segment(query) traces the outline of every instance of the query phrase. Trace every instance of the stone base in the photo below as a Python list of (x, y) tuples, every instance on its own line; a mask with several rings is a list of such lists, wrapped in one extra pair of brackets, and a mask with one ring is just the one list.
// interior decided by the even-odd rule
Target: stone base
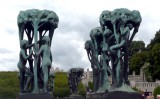
[(106, 99), (144, 99), (144, 97), (141, 97), (143, 96), (139, 93), (135, 92), (123, 92), (119, 91), (115, 91), (113, 92), (109, 92), (107, 96), (106, 95)]
[(108, 93), (87, 93), (86, 96), (86, 98), (93, 99), (91, 98), (101, 99), (105, 99), (107, 97)]
[(70, 95), (69, 98), (74, 99), (82, 99), (83, 97), (79, 95)]
[(140, 93), (136, 92), (128, 92), (116, 91), (112, 91), (114, 92), (102, 93), (87, 93), (86, 96), (87, 99), (94, 99), (92, 98), (99, 99), (144, 99)]
[(25, 93), (20, 93), (18, 97), (16, 98), (19, 99), (53, 99), (53, 97), (52, 93), (47, 93), (39, 94)]

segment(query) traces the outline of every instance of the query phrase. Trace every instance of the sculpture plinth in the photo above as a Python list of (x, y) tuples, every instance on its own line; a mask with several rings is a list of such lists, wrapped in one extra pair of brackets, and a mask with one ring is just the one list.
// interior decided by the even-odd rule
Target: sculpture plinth
[(87, 99), (94, 99), (92, 98), (101, 99), (106, 99), (106, 98), (108, 94), (109, 93), (87, 93), (86, 96)]
[(44, 93), (46, 94), (42, 93), (41, 94), (39, 93), (40, 94), (27, 93), (20, 93), (18, 97), (16, 98), (19, 99), (53, 99), (53, 94), (51, 93)]
[(142, 95), (140, 93), (134, 92), (128, 92), (116, 91), (112, 91), (114, 92), (109, 92), (107, 96), (106, 95), (106, 99), (144, 99)]

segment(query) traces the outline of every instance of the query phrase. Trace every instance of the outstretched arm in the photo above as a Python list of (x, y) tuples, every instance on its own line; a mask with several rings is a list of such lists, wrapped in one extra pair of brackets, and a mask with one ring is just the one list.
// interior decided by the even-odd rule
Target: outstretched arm
[(20, 53), (25, 60), (26, 60), (32, 55), (33, 51), (31, 51), (31, 53), (27, 56), (25, 52), (23, 51), (20, 52)]
[[(36, 44), (34, 43), (29, 45), (28, 44), (27, 49), (32, 47)], [(39, 41), (36, 43), (39, 44), (41, 42)]]
[(43, 44), (38, 52), (35, 52), (35, 53), (37, 56), (41, 54), (44, 48)]

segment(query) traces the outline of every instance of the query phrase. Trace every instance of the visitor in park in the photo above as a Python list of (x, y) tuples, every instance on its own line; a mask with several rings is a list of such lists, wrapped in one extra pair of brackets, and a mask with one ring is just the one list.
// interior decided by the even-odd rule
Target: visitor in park
[(152, 93), (149, 93), (149, 97), (148, 95), (146, 99), (154, 99), (154, 97)]

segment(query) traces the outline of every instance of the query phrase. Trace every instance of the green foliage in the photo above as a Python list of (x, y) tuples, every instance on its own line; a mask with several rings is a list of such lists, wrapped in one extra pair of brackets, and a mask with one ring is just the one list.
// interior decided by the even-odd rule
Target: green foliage
[(136, 72), (136, 74), (139, 74), (140, 72), (140, 68), (147, 62), (149, 57), (149, 53), (146, 51), (141, 51), (143, 52), (139, 52), (133, 55), (130, 60), (130, 68), (131, 70)]
[(82, 82), (81, 81), (78, 85), (79, 96), (80, 95), (84, 97), (86, 96), (86, 89)]
[(94, 85), (93, 82), (89, 81), (88, 84), (89, 89), (93, 90), (94, 89)]
[(156, 65), (160, 65), (160, 43), (156, 43), (153, 47), (151, 51), (151, 54), (154, 60), (154, 64)]
[(150, 44), (148, 44), (146, 49), (149, 50), (151, 50), (156, 43), (160, 43), (160, 30), (156, 32), (155, 37), (151, 40)]
[(129, 57), (130, 55), (129, 59), (130, 73), (133, 71), (135, 71), (137, 75), (138, 73), (139, 75), (139, 71), (142, 66), (146, 63), (148, 63), (151, 65), (147, 65), (145, 68), (144, 73), (145, 71), (147, 81), (153, 81), (157, 79), (160, 79), (160, 30), (156, 32), (155, 36), (150, 42), (145, 49), (145, 45), (143, 41), (134, 41), (132, 42), (130, 47), (129, 50)]
[[(153, 79), (155, 82), (156, 79), (160, 79), (160, 43), (155, 43), (150, 51), (150, 59), (149, 60), (151, 61), (149, 61), (151, 65), (152, 66), (148, 67), (148, 71), (150, 75), (151, 74), (152, 81)], [(145, 76), (149, 76), (149, 77), (151, 76), (147, 75)]]
[(68, 80), (67, 73), (63, 72), (57, 72), (55, 75), (54, 89), (54, 91), (53, 92), (55, 97), (68, 97), (70, 94), (70, 92), (68, 84)]
[(131, 56), (138, 52), (145, 50), (145, 43), (142, 41), (132, 41), (131, 45), (129, 49), (130, 56)]
[(156, 99), (157, 95), (160, 94), (160, 86), (157, 86), (154, 90), (153, 94), (154, 92), (153, 96), (154, 94), (155, 99)]
[(19, 91), (19, 84), (18, 75), (17, 77), (18, 72), (0, 72), (0, 97), (3, 97), (3, 99), (8, 98), (14, 98), (18, 95)]
[(154, 73), (153, 66), (148, 63), (145, 63), (145, 68), (143, 70), (145, 74), (146, 80), (150, 82), (153, 81), (152, 77), (153, 71)]

